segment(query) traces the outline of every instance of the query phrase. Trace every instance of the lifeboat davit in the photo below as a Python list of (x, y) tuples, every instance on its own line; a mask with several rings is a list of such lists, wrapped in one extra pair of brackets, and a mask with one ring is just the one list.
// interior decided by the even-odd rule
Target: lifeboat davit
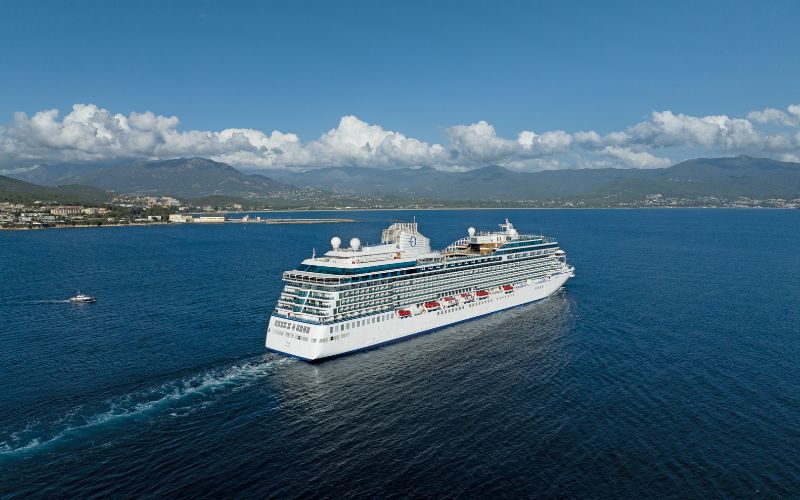
[(409, 317), (412, 315), (411, 311), (406, 309), (401, 309), (399, 310), (398, 311), (398, 315), (400, 318), (404, 318)]
[(514, 289), (513, 285), (503, 285), (502, 288), (504, 292), (509, 293), (513, 291)]
[(424, 304), (424, 306), (425, 310), (430, 311), (428, 312), (433, 311), (440, 309), (441, 306), (439, 302), (435, 301), (429, 301)]
[(490, 293), (485, 290), (481, 290), (476, 292), (476, 296), (480, 299), (484, 299), (488, 297)]

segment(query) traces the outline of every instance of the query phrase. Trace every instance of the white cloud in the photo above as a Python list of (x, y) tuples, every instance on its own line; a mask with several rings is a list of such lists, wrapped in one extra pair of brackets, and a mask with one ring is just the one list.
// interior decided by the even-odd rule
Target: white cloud
[(520, 132), (517, 141), (526, 151), (530, 151), (537, 156), (558, 154), (568, 151), (574, 140), (572, 135), (560, 130), (557, 130), (544, 133), (540, 135), (530, 131), (524, 131)]
[(498, 137), (493, 126), (484, 121), (480, 121), (470, 125), (457, 125), (445, 130), (450, 141), (450, 161), (457, 163), (480, 163), (485, 164), (498, 162), (507, 157), (512, 156), (521, 149), (521, 145), (514, 141)]
[(800, 126), (800, 105), (789, 105), (786, 112), (773, 108), (766, 108), (761, 111), (755, 111), (748, 113), (747, 118), (751, 121), (761, 124), (774, 123), (785, 126)]
[(792, 126), (792, 119), (784, 112), (774, 108), (766, 108), (761, 111), (753, 111), (748, 113), (747, 117), (750, 121), (762, 124), (773, 122), (783, 125)]
[(790, 154), (789, 153), (782, 155), (779, 159), (786, 162), (796, 162), (794, 163), (800, 162), (800, 156), (794, 154)]
[(431, 145), (413, 138), (409, 138), (398, 132), (388, 131), (379, 126), (366, 123), (353, 116), (344, 116), (340, 121), (338, 127), (327, 132), (317, 140), (308, 144), (307, 149), (313, 156), (315, 162), (324, 165), (368, 165), (382, 167), (420, 165), (442, 162), (446, 156), (444, 148), (437, 144)]
[(603, 155), (620, 161), (627, 166), (637, 168), (663, 168), (673, 163), (669, 158), (661, 158), (645, 151), (636, 152), (628, 148), (616, 146), (606, 146), (599, 152)]
[(745, 119), (734, 119), (721, 115), (698, 117), (681, 114), (676, 115), (669, 111), (653, 112), (651, 120), (637, 124), (626, 131), (626, 136), (622, 142), (657, 147), (700, 146), (707, 148), (717, 148), (721, 150), (730, 151), (756, 146), (764, 140), (763, 136), (754, 128), (752, 122)]
[(295, 134), (276, 131), (269, 133), (252, 129), (232, 128), (219, 131), (181, 130), (178, 117), (157, 115), (151, 112), (116, 114), (92, 104), (77, 104), (62, 118), (58, 110), (45, 110), (31, 115), (16, 113), (10, 123), (0, 127), (0, 166), (18, 167), (44, 161), (89, 161), (119, 158), (165, 158), (200, 156), (252, 168), (309, 168), (329, 166), (368, 166), (382, 168), (405, 166), (430, 166), (443, 169), (462, 170), (493, 164), (524, 170), (611, 166), (641, 168), (660, 168), (672, 163), (670, 157), (681, 156), (681, 150), (700, 148), (710, 154), (759, 154), (782, 158), (797, 158), (800, 154), (800, 105), (789, 105), (785, 111), (772, 108), (751, 112), (744, 119), (723, 115), (695, 116), (664, 111), (653, 112), (649, 119), (625, 129), (602, 134), (590, 129), (571, 133), (560, 130), (538, 132), (523, 130), (513, 139), (499, 136), (492, 125), (484, 121), (445, 128), (446, 144), (430, 143), (362, 121), (354, 116), (343, 116), (338, 125), (315, 140), (304, 142)]

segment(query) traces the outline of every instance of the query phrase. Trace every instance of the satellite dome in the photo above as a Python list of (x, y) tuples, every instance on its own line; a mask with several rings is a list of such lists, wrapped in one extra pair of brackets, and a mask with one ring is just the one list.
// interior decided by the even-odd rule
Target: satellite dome
[(468, 230), (468, 234), (470, 237), (474, 236), (476, 231), (474, 227), (469, 227)]
[(361, 243), (359, 239), (357, 238), (352, 238), (350, 241), (350, 246), (354, 251), (358, 251), (360, 249)]
[(330, 242), (332, 247), (334, 250), (338, 250), (340, 247), (341, 243), (341, 239), (338, 237), (333, 237)]

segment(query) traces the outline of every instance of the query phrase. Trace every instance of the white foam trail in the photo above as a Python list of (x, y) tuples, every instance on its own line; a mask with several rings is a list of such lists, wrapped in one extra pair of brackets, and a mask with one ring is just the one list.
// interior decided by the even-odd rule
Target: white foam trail
[(12, 305), (33, 305), (56, 304), (60, 304), (69, 303), (69, 299), (53, 299), (31, 300), (16, 300), (6, 299), (1, 302)]
[[(220, 390), (227, 389), (235, 391), (247, 387), (272, 372), (276, 366), (293, 362), (290, 358), (266, 355), (254, 361), (242, 362), (231, 366), (213, 369), (200, 374), (164, 383), (147, 390), (130, 393), (104, 402), (98, 410), (86, 412), (83, 406), (74, 409), (55, 422), (33, 422), (22, 430), (6, 434), (5, 439), (0, 442), (0, 456), (30, 452), (94, 428), (124, 419), (144, 415), (172, 405), (183, 400), (207, 397)], [(210, 401), (204, 401), (197, 403), (191, 403), (179, 413), (171, 412), (170, 416), (182, 416), (208, 405)]]

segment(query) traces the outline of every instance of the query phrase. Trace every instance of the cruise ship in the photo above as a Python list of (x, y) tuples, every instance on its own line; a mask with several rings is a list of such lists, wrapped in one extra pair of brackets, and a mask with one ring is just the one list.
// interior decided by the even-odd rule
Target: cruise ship
[(507, 218), (499, 231), (478, 232), (470, 226), (465, 236), (439, 252), (431, 249), (429, 239), (420, 233), (416, 222), (393, 223), (383, 231), (380, 244), (363, 246), (358, 238), (352, 238), (346, 248), (339, 237), (331, 238), (331, 249), (321, 256), (314, 254), (297, 268), (283, 273), (284, 288), (268, 324), (265, 344), (268, 349), (309, 361), (319, 360), (374, 347), (545, 298), (561, 288), (574, 273), (557, 241), (543, 235), (521, 234)]

